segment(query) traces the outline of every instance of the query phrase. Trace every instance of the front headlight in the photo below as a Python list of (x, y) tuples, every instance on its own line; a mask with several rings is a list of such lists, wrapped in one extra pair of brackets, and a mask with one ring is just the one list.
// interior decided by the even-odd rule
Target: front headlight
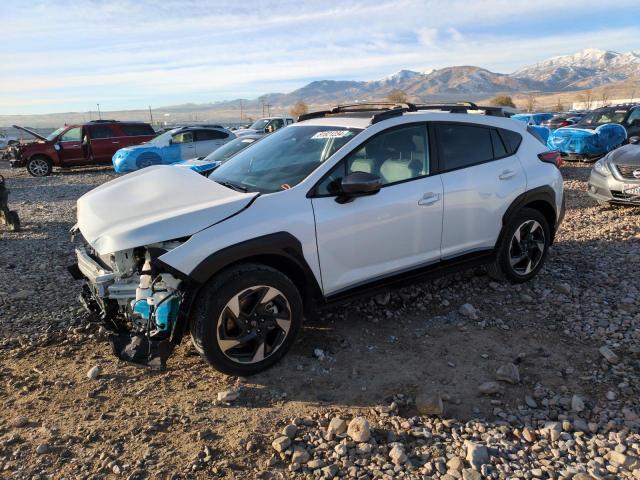
[(593, 170), (599, 174), (603, 176), (610, 176), (611, 172), (608, 165), (607, 158), (608, 157), (604, 157), (596, 162), (593, 167)]

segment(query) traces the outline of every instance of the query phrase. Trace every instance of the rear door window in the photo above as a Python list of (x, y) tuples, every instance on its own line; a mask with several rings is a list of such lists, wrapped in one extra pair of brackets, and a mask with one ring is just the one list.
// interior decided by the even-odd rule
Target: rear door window
[(493, 160), (493, 148), (490, 128), (461, 124), (443, 124), (436, 124), (436, 128), (438, 143), (438, 153), (441, 169), (447, 171), (459, 169)]
[(94, 125), (89, 128), (89, 134), (92, 139), (98, 139), (111, 138), (115, 136), (110, 126), (106, 125)]
[(125, 136), (142, 136), (155, 135), (155, 132), (151, 126), (147, 124), (121, 124), (119, 125)]
[(195, 141), (201, 141), (220, 140), (228, 138), (228, 134), (224, 132), (216, 130), (196, 130), (195, 133)]

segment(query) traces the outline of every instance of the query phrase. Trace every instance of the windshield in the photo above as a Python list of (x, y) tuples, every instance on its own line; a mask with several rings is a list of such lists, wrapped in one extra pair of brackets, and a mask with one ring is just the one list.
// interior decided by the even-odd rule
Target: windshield
[(249, 128), (252, 129), (260, 130), (264, 129), (269, 122), (271, 120), (267, 119), (260, 119), (253, 123)]
[(617, 110), (611, 109), (609, 110), (599, 111), (595, 111), (588, 114), (584, 116), (580, 123), (584, 125), (597, 125), (607, 123), (621, 123), (628, 112), (625, 110)]
[(168, 145), (170, 140), (171, 140), (172, 136), (178, 129), (176, 128), (163, 133), (157, 136), (148, 142), (146, 143), (158, 146), (164, 146)]
[(240, 152), (213, 172), (209, 178), (217, 182), (239, 190), (266, 193), (275, 192), (293, 187), (313, 171), (362, 130), (328, 126), (307, 125), (281, 129), (259, 141), (254, 146)]
[(46, 137), (47, 141), (52, 141), (56, 139), (56, 137), (67, 127), (60, 127), (54, 131)]
[(214, 162), (218, 161), (223, 162), (227, 160), (238, 152), (255, 142), (256, 139), (252, 138), (236, 138), (215, 150), (204, 158), (205, 161)]

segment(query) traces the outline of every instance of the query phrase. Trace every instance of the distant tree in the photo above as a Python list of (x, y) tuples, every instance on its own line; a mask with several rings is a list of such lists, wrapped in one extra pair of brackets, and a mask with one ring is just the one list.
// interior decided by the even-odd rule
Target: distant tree
[(609, 95), (609, 89), (605, 88), (604, 87), (601, 91), (600, 99), (601, 105), (599, 106), (606, 106), (608, 105)]
[(388, 101), (396, 103), (407, 103), (409, 99), (407, 93), (402, 90), (399, 89), (395, 89), (388, 93), (387, 97), (386, 97)]
[(584, 94), (580, 95), (580, 99), (582, 103), (583, 103), (586, 110), (590, 110), (592, 106), (594, 98), (593, 96), (593, 92), (590, 90), (585, 90)]
[(490, 100), (490, 105), (496, 106), (500, 106), (509, 107), (515, 108), (515, 104), (511, 96), (503, 95), (498, 95)]
[(308, 113), (308, 107), (307, 105), (304, 101), (300, 100), (294, 104), (289, 110), (289, 112), (292, 116), (297, 118), (301, 115)]
[(528, 95), (526, 101), (526, 106), (527, 112), (532, 112), (535, 110), (536, 106), (536, 100), (535, 96), (531, 95)]

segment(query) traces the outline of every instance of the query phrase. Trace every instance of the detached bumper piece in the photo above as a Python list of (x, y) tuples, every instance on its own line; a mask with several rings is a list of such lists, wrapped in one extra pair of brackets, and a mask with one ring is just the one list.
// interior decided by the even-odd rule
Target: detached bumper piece
[(149, 339), (145, 334), (125, 333), (111, 335), (109, 339), (114, 355), (126, 362), (160, 371), (166, 367), (166, 362), (174, 348), (174, 344), (167, 339), (163, 340), (155, 340)]

